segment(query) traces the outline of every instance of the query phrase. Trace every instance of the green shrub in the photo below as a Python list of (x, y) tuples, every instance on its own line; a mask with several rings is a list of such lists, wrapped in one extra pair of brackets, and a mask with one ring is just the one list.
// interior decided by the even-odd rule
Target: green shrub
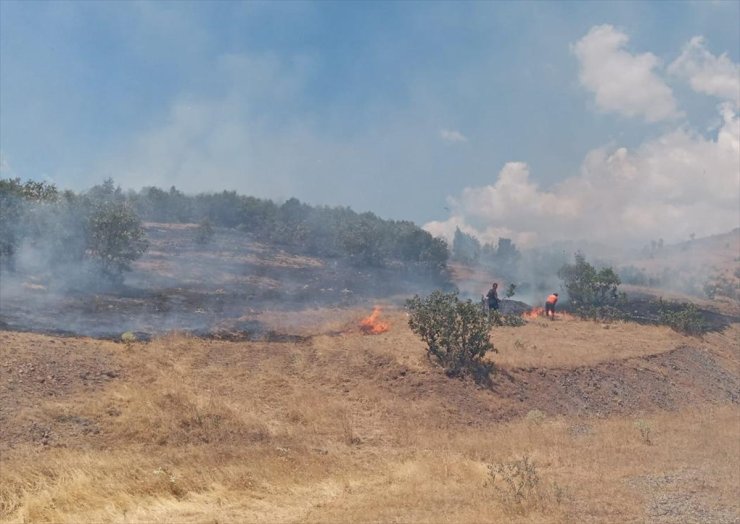
[(583, 253), (577, 252), (575, 256), (575, 264), (564, 264), (558, 272), (558, 276), (563, 282), (564, 286), (568, 293), (570, 302), (577, 308), (584, 307), (615, 305), (624, 300), (624, 295), (618, 292), (618, 287), (621, 283), (620, 278), (610, 266), (598, 270), (587, 262)]
[(502, 314), (498, 311), (489, 311), (489, 320), (490, 326), (503, 327), (503, 326), (512, 327), (519, 327), (525, 325), (526, 321), (518, 315), (506, 314)]
[(140, 219), (130, 206), (124, 203), (110, 201), (94, 202), (88, 221), (87, 250), (90, 256), (98, 262), (104, 275), (116, 282), (122, 281), (122, 272), (130, 270), (131, 263), (141, 257), (148, 247), (148, 243)]
[(629, 315), (617, 307), (607, 305), (601, 306), (583, 305), (576, 308), (575, 311), (576, 315), (583, 319), (611, 322), (612, 321), (625, 320), (629, 320)]
[(409, 312), (409, 326), (427, 345), (428, 355), (439, 363), (450, 376), (460, 375), (466, 372), (479, 373), (482, 366), (482, 357), (489, 351), (496, 351), (489, 337), (490, 326), (488, 317), (478, 305), (469, 300), (461, 302), (456, 293), (444, 293), (440, 291), (435, 291), (425, 298), (415, 296), (407, 301), (407, 308)]
[(686, 303), (677, 306), (667, 304), (661, 301), (661, 309), (659, 317), (659, 323), (669, 326), (676, 331), (690, 335), (698, 335), (706, 332), (710, 328), (704, 320), (702, 315), (694, 304)]
[(129, 331), (125, 332), (121, 335), (121, 340), (127, 347), (131, 347), (132, 344), (138, 340), (136, 336), (133, 332)]

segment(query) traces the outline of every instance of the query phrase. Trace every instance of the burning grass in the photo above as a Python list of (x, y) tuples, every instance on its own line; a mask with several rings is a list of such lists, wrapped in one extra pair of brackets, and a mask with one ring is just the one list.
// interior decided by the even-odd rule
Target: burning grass
[(374, 335), (384, 333), (390, 329), (389, 324), (378, 320), (382, 309), (378, 306), (375, 306), (372, 313), (367, 317), (363, 318), (360, 322), (360, 329), (364, 335)]

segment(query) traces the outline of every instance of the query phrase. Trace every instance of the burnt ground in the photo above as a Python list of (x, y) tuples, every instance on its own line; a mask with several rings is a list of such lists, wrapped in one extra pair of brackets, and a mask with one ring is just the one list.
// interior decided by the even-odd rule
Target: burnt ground
[[(145, 225), (150, 248), (126, 276), (123, 286), (112, 289), (89, 275), (52, 276), (42, 271), (0, 275), (0, 329), (38, 332), (62, 336), (79, 335), (118, 340), (124, 332), (133, 332), (139, 340), (149, 340), (152, 336), (171, 331), (186, 331), (200, 336), (234, 340), (289, 340), (296, 334), (270, 332), (254, 317), (261, 309), (296, 311), (314, 307), (370, 306), (375, 300), (397, 297), (396, 303), (415, 293), (423, 294), (445, 285), (429, 275), (415, 273), (407, 268), (376, 268), (358, 267), (345, 260), (316, 258), (290, 252), (254, 241), (247, 234), (231, 229), (219, 228), (209, 243), (202, 245), (195, 241), (197, 226), (190, 224), (150, 224)], [(659, 318), (661, 308), (674, 306), (662, 304), (653, 296), (631, 295), (623, 311), (639, 322), (653, 323)], [(704, 308), (699, 310), (710, 329), (721, 330), (738, 318)], [(515, 300), (502, 300), (502, 313), (520, 314), (531, 307)]]
[(169, 331), (188, 331), (199, 335), (243, 340), (273, 338), (279, 334), (269, 334), (251, 315), (264, 309), (291, 311), (320, 306), (348, 306), (372, 303), (376, 298), (424, 293), (441, 285), (432, 276), (416, 273), (403, 267), (379, 268), (358, 267), (345, 260), (315, 258), (289, 252), (254, 241), (247, 234), (231, 229), (217, 229), (213, 240), (203, 246), (195, 242), (196, 226), (185, 224), (145, 224), (150, 248), (126, 276), (123, 286), (111, 289), (92, 278), (51, 276), (43, 272), (0, 275), (0, 329), (40, 332), (57, 335), (79, 335), (118, 340), (123, 332), (134, 332), (140, 340)]
[[(633, 292), (628, 295), (628, 302), (618, 308), (631, 320), (646, 324), (659, 324), (663, 313), (674, 313), (679, 312), (686, 306), (686, 302), (666, 300), (646, 293)], [(725, 313), (706, 307), (697, 307), (697, 311), (706, 327), (706, 331), (721, 331), (734, 322), (740, 322), (740, 318), (736, 315)]]

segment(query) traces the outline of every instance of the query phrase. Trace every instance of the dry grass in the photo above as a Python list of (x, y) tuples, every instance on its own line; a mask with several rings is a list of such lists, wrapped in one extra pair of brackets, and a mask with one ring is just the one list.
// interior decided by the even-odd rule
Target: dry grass
[(587, 366), (607, 361), (620, 360), (669, 351), (679, 345), (687, 343), (697, 344), (697, 341), (688, 341), (686, 337), (665, 326), (645, 326), (634, 323), (617, 322), (607, 323), (583, 321), (560, 315), (553, 321), (542, 318), (528, 320), (526, 326), (496, 328), (492, 333), (492, 340), (499, 353), (491, 358), (495, 363), (508, 368), (521, 367), (566, 367)]
[[(662, 522), (691, 520), (693, 515), (727, 516), (730, 522), (740, 516), (736, 495), (740, 480), (740, 410), (737, 405), (698, 406), (675, 412), (655, 412), (608, 418), (551, 417), (536, 413), (506, 422), (483, 418), (472, 425), (456, 411), (491, 395), (468, 384), (449, 380), (426, 362), (422, 346), (405, 327), (405, 315), (389, 312), (391, 332), (371, 338), (352, 332), (341, 336), (319, 336), (305, 344), (215, 342), (174, 335), (146, 344), (106, 346), (122, 374), (96, 391), (70, 387), (62, 396), (20, 399), (18, 412), (4, 415), (8, 424), (44, 423), (58, 433), (76, 420), (93, 421), (99, 432), (68, 432), (66, 441), (44, 446), (32, 441), (3, 450), (0, 460), (0, 522), (180, 522), (435, 522)], [(548, 348), (544, 344), (538, 355), (515, 353), (514, 336), (530, 347), (549, 340), (557, 366), (582, 365), (593, 362), (670, 349), (679, 341), (671, 331), (615, 324), (606, 331), (600, 325), (575, 321), (497, 330), (498, 358), (512, 366), (539, 365)], [(490, 481), (489, 466), (506, 465), (527, 456), (536, 468), (536, 488), (519, 503)], [(16, 351), (25, 344), (46, 347), (49, 337), (17, 334)], [(708, 339), (703, 343), (726, 346), (738, 331)], [(563, 346), (565, 327), (580, 338), (577, 346)], [(631, 337), (640, 350), (630, 349), (622, 339)]]

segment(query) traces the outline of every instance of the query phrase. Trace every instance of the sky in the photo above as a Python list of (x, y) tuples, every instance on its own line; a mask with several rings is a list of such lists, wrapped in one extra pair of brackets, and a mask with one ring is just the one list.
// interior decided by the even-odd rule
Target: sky
[(175, 186), (188, 193), (229, 190), (279, 201), (294, 197), (311, 204), (348, 206), (386, 218), (414, 220), (435, 235), (450, 237), (457, 227), (491, 243), (503, 235), (523, 246), (574, 238), (640, 244), (659, 237), (672, 242), (727, 231), (740, 225), (740, 2), (267, 2), (69, 2), (0, 0), (0, 175), (51, 181), (60, 187), (83, 190), (110, 177), (126, 189)]

